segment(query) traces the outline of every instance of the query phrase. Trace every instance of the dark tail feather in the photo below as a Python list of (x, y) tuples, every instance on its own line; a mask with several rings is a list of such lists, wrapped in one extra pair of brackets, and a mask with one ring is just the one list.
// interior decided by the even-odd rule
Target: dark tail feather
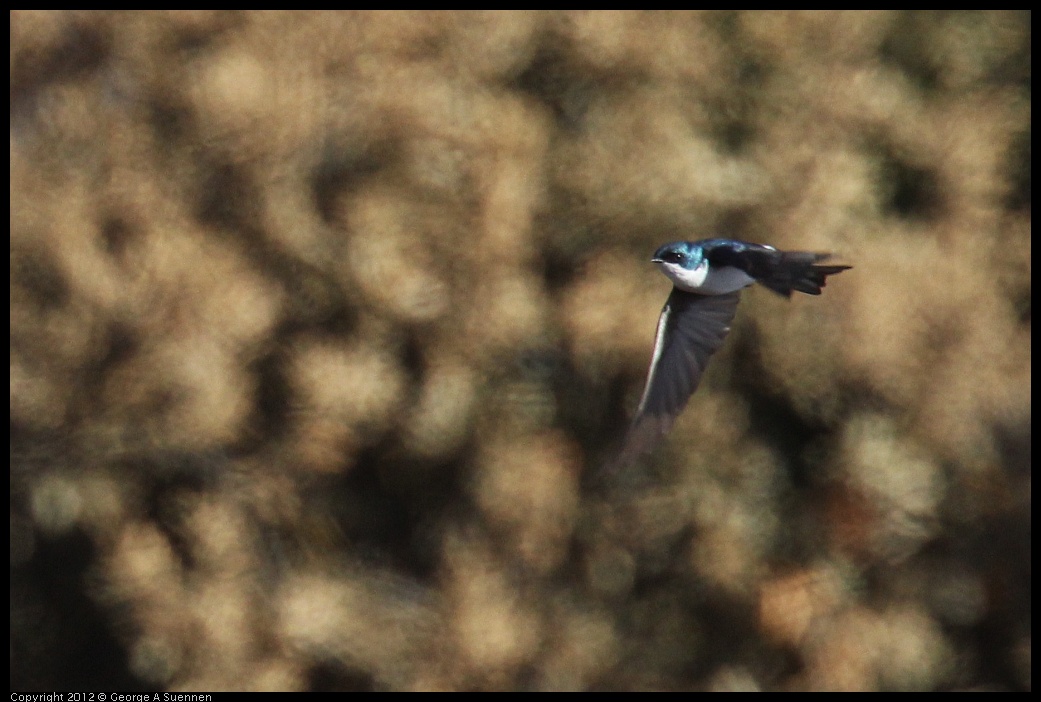
[(825, 286), (827, 277), (851, 268), (845, 265), (817, 265), (818, 261), (826, 260), (831, 255), (807, 252), (783, 252), (772, 271), (767, 276), (758, 278), (758, 282), (777, 293), (789, 298), (794, 290), (813, 295), (820, 295)]

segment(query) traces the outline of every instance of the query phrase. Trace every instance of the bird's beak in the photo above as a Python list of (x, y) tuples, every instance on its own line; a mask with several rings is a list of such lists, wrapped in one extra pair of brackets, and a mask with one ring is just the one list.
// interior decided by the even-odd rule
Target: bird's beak
[(664, 262), (664, 260), (660, 258), (653, 258), (652, 257), (651, 262), (659, 263)]

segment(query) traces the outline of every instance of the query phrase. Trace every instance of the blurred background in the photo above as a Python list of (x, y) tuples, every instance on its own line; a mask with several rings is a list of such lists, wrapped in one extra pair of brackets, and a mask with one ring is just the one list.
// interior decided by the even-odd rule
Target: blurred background
[[(17, 11), (11, 14), (11, 689), (532, 690), (1030, 690), (1030, 16), (1028, 12), (314, 13)], [(618, 446), (641, 392), (658, 314), (671, 286), (648, 260), (660, 243), (718, 235), (833, 254), (854, 269), (832, 279), (823, 296), (782, 299), (761, 288), (746, 291), (731, 334), (681, 418), (656, 451), (602, 490), (591, 477)]]

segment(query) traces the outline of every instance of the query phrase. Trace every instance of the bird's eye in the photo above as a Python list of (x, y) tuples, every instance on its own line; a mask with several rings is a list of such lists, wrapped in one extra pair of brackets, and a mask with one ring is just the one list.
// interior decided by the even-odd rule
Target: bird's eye
[(670, 262), (680, 262), (682, 259), (682, 255), (677, 252), (670, 252), (665, 258)]

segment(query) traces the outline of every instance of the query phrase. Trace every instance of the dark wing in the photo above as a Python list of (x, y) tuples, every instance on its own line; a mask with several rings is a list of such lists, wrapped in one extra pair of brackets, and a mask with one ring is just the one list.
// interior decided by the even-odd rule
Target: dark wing
[(839, 273), (851, 267), (843, 265), (817, 265), (830, 257), (830, 254), (799, 251), (782, 251), (761, 245), (744, 242), (731, 242), (723, 246), (712, 246), (714, 240), (710, 240), (705, 248), (710, 265), (722, 267), (729, 266), (737, 268), (751, 276), (760, 284), (785, 297), (790, 297), (793, 291), (820, 296), (828, 276)]
[(619, 455), (605, 467), (608, 472), (618, 469), (652, 448), (658, 439), (669, 430), (675, 418), (683, 409), (699, 383), (710, 357), (719, 349), (728, 333), (737, 308), (740, 292), (718, 295), (701, 295), (674, 288), (660, 315), (653, 354), (643, 395)]

